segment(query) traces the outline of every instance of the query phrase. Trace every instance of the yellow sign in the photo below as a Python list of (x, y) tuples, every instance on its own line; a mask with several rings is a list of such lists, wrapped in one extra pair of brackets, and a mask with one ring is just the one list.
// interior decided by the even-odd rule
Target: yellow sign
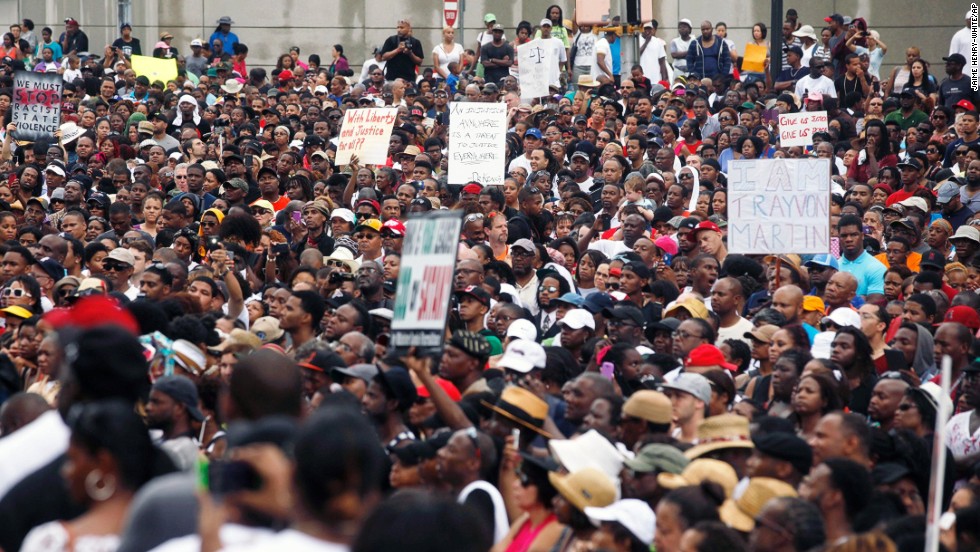
[(175, 59), (159, 59), (154, 57), (133, 55), (131, 58), (132, 67), (137, 76), (146, 76), (151, 83), (158, 80), (165, 84), (169, 81), (177, 79), (178, 74), (177, 63)]
[(767, 48), (763, 46), (752, 44), (746, 44), (742, 60), (742, 66), (741, 70), (744, 72), (758, 72), (760, 73), (765, 71), (765, 61), (768, 54)]

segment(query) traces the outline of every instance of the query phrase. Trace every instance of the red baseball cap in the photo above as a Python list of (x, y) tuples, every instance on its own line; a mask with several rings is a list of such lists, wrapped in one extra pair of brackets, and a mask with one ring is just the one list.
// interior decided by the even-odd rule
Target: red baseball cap
[(710, 230), (718, 233), (722, 233), (720, 228), (716, 223), (709, 221), (700, 222), (695, 228), (694, 231), (695, 234), (702, 230)]
[(705, 367), (718, 366), (731, 371), (737, 371), (737, 366), (727, 362), (719, 348), (710, 344), (702, 344), (690, 351), (685, 362), (685, 368), (696, 367)]
[(376, 213), (381, 214), (381, 208), (379, 202), (373, 199), (360, 199), (355, 206), (355, 209), (362, 205), (369, 205)]
[(956, 107), (962, 108), (969, 111), (974, 111), (975, 107), (973, 103), (965, 99), (962, 99), (953, 106)]
[[(436, 377), (436, 382), (447, 394), (455, 403), (461, 400), (461, 394), (454, 384), (447, 380), (440, 377)], [(423, 385), (419, 385), (416, 390), (419, 398), (426, 398), (430, 397), (429, 390)]]
[(400, 220), (396, 219), (389, 219), (383, 224), (383, 228), (398, 236), (404, 236), (406, 232), (406, 227)]
[(483, 188), (480, 184), (476, 183), (470, 183), (463, 187), (462, 190), (464, 192), (474, 194), (479, 194)]
[(976, 310), (968, 306), (961, 305), (955, 306), (949, 309), (944, 316), (943, 322), (957, 322), (969, 328), (975, 332), (980, 329), (980, 315), (977, 314)]
[(293, 79), (294, 77), (293, 73), (289, 70), (282, 70), (278, 75), (278, 80), (281, 82)]

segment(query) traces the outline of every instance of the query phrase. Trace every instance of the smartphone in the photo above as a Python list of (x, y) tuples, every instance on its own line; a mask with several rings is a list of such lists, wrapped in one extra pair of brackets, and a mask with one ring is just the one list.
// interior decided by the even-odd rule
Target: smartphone
[(518, 428), (513, 428), (511, 434), (512, 435), (515, 448), (519, 448), (520, 446), (520, 429)]
[(609, 362), (603, 362), (600, 366), (600, 372), (602, 376), (610, 380), (614, 379), (615, 368), (613, 364)]
[(293, 212), (292, 212), (291, 216), (293, 221), (296, 223), (301, 223), (302, 219), (302, 212), (298, 210)]
[(286, 254), (289, 250), (289, 245), (286, 243), (281, 243), (273, 245), (272, 249), (275, 254), (278, 255)]
[(235, 256), (233, 251), (227, 250), (226, 253), (227, 258), (230, 260), (234, 261), (234, 258)]
[(208, 464), (208, 482), (210, 493), (217, 495), (222, 495), (247, 490), (257, 490), (261, 487), (262, 479), (252, 466), (246, 462), (238, 461), (214, 460)]
[(205, 242), (205, 249), (209, 251), (213, 250), (218, 248), (219, 242), (219, 236), (208, 236)]

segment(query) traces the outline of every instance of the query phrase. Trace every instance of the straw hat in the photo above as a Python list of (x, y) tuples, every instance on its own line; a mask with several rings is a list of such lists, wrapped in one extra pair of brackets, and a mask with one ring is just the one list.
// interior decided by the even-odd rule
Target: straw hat
[(707, 418), (699, 424), (697, 431), (698, 444), (684, 452), (686, 456), (693, 460), (715, 450), (730, 448), (754, 448), (751, 438), (748, 419), (742, 416), (734, 414), (723, 414)]
[(666, 395), (660, 392), (652, 390), (639, 390), (632, 394), (623, 406), (622, 410), (624, 414), (650, 422), (658, 424), (669, 424), (672, 420), (672, 408), (670, 400)]
[(591, 467), (587, 467), (568, 474), (560, 474), (556, 472), (548, 472), (549, 480), (553, 486), (568, 502), (581, 511), (588, 507), (605, 507), (616, 501), (617, 491), (613, 480), (601, 470)]
[(550, 434), (542, 429), (548, 413), (548, 404), (528, 390), (516, 385), (512, 385), (505, 388), (495, 405), (481, 400), (482, 404), (498, 414), (520, 425), (546, 437), (551, 438)]
[(675, 301), (668, 304), (663, 313), (663, 317), (670, 317), (679, 309), (684, 309), (688, 312), (695, 318), (706, 319), (709, 317), (707, 308), (703, 302), (692, 296), (689, 296), (680, 301)]
[(732, 528), (745, 533), (751, 532), (754, 528), (754, 521), (764, 507), (770, 500), (781, 497), (797, 497), (797, 493), (791, 485), (777, 479), (764, 477), (756, 477), (750, 479), (740, 495), (726, 500), (719, 509), (719, 515), (722, 521)]
[(689, 486), (698, 485), (704, 481), (712, 481), (722, 486), (727, 498), (731, 495), (738, 482), (738, 477), (733, 467), (725, 462), (712, 459), (698, 459), (691, 462), (680, 475), (669, 473), (660, 473), (657, 478), (659, 486), (669, 489), (674, 489)]
[(577, 86), (582, 87), (586, 87), (593, 88), (597, 87), (601, 84), (590, 75), (579, 75), (577, 82)]

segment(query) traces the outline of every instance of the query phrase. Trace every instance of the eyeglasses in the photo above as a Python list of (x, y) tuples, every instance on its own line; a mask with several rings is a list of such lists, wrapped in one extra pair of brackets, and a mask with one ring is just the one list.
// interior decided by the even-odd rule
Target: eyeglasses
[(328, 116), (328, 119), (331, 120), (339, 120), (343, 118), (342, 116), (338, 115), (331, 115), (333, 116)]
[(64, 286), (58, 290), (58, 296), (62, 298), (67, 298), (74, 294), (77, 288), (69, 286)]
[(618, 290), (620, 288), (620, 284), (617, 282), (607, 282), (606, 284), (606, 288), (614, 290)]
[(693, 334), (683, 330), (676, 330), (672, 332), (671, 336), (678, 339), (685, 340), (691, 338), (697, 338), (699, 339), (703, 337), (701, 335)]
[(635, 322), (624, 320), (614, 319), (607, 322), (607, 326), (611, 328), (619, 327), (623, 326), (632, 327), (640, 327)]
[(32, 295), (26, 290), (18, 288), (5, 288), (2, 292), (2, 296), (6, 298), (9, 297), (19, 298), (22, 297), (32, 298)]
[(968, 149), (964, 149), (962, 150), (958, 149), (956, 150), (955, 151), (955, 155), (958, 156), (965, 156), (969, 151)]
[(380, 234), (370, 233), (366, 234), (362, 232), (354, 235), (354, 239), (359, 241), (360, 240), (365, 240), (372, 239), (380, 237)]

